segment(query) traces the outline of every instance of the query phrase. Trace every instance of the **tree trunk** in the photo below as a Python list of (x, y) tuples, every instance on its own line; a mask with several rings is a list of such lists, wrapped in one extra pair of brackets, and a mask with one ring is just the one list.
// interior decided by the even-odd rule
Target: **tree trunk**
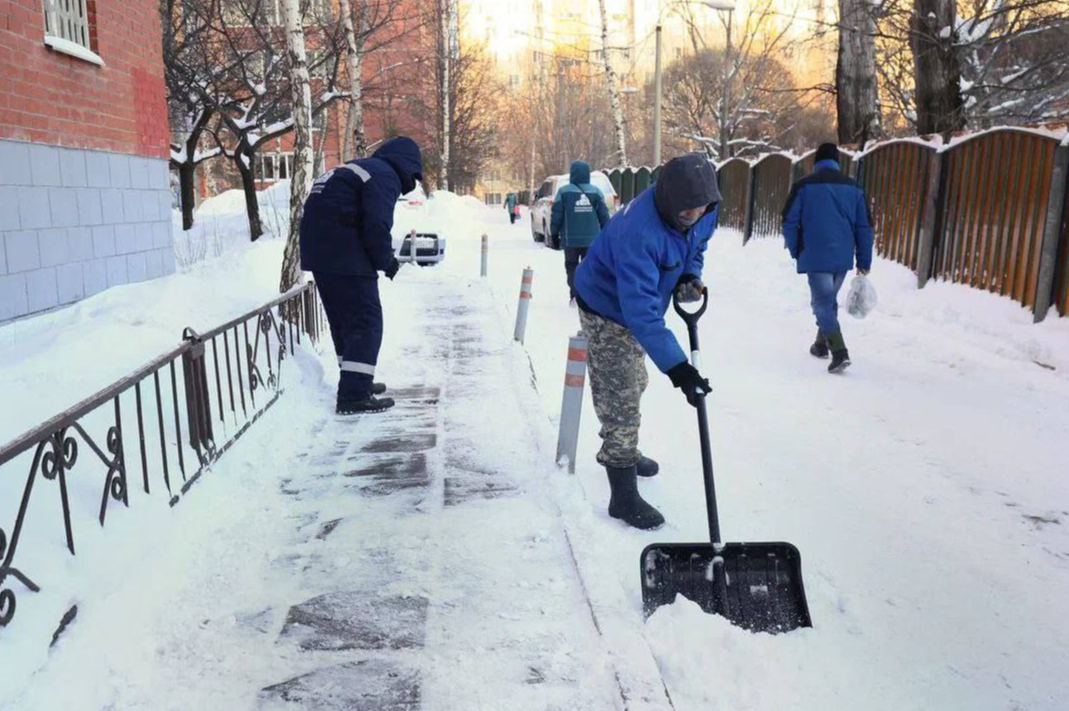
[[(357, 22), (354, 24), (351, 0), (341, 0), (340, 4), (347, 45), (347, 66), (350, 78), (350, 100), (346, 134), (342, 160), (348, 160), (351, 155), (358, 158), (366, 157), (366, 138), (364, 132), (364, 125), (362, 95), (362, 45), (364, 10), (364, 0), (355, 0), (357, 8)], [(359, 23), (359, 40), (356, 27)]]
[(440, 153), (441, 168), (440, 172), (439, 189), (449, 190), (449, 173), (451, 130), (451, 77), (452, 43), (451, 22), (452, 0), (444, 0), (441, 9), (440, 24), (441, 46), (441, 86), (442, 108), (442, 137)]
[(840, 144), (861, 144), (880, 136), (880, 122), (875, 57), (875, 21), (867, 6), (867, 0), (839, 0), (840, 21), (838, 55), (836, 70), (836, 97), (838, 124), (838, 139)]
[(260, 218), (252, 156), (248, 151), (244, 139), (235, 154), (235, 163), (238, 169), (242, 182), (242, 186), (245, 198), (251, 241), (256, 241), (263, 233), (262, 223)]
[(311, 88), (299, 0), (283, 0), (282, 5), (285, 24), (287, 50), (289, 63), (295, 138), (294, 157), (291, 177), (290, 210), (290, 223), (280, 279), (280, 292), (286, 292), (300, 281), (299, 232), (304, 203), (310, 190), (314, 164), (314, 154), (311, 138), (312, 116)]
[(737, 62), (732, 43), (732, 28), (733, 12), (728, 11), (725, 26), (724, 76), (722, 81), (718, 128), (719, 150), (719, 161), (725, 161), (733, 157), (732, 141), (734, 137), (734, 130), (733, 117), (735, 113), (732, 91), (734, 79), (737, 69)]
[(910, 45), (914, 55), (916, 120), (917, 130), (919, 134), (946, 133), (962, 130), (965, 125), (960, 83), (961, 69), (955, 46), (956, 38), (956, 9), (954, 0), (914, 0), (914, 10), (911, 19)]
[(609, 92), (618, 157), (621, 165), (625, 167), (629, 165), (626, 150), (626, 136), (619, 89), (616, 74), (611, 62), (608, 35), (608, 24), (605, 0), (599, 0), (599, 6), (601, 22), (601, 28), (602, 50), (606, 80)]
[(196, 166), (190, 159), (178, 166), (178, 170), (180, 189), (180, 196), (183, 228), (184, 232), (193, 228), (194, 222), (193, 214), (195, 203), (195, 174)]

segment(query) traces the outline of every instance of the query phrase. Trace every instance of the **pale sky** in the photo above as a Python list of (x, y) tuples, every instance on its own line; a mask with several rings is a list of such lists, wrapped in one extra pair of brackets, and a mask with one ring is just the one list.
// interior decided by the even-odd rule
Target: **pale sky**
[[(523, 76), (534, 52), (549, 54), (572, 51), (591, 52), (601, 48), (598, 0), (460, 0), (463, 17), (463, 34), (468, 39), (485, 42), (504, 76)], [(662, 20), (664, 61), (668, 62), (691, 51), (686, 25), (679, 15), (680, 2), (676, 0), (606, 0), (610, 29), (610, 46), (618, 50), (614, 55), (614, 63), (623, 75), (634, 66), (640, 77), (652, 70), (654, 59), (654, 31), (658, 18)], [(809, 33), (818, 14), (819, 0), (799, 8), (799, 3), (779, 0), (778, 21), (790, 25), (791, 34), (804, 35)], [(703, 6), (700, 0), (688, 3), (701, 29), (701, 36), (709, 46), (722, 46), (726, 33), (717, 11)], [(826, 50), (813, 52), (800, 64), (794, 64), (800, 75), (827, 72)], [(748, 0), (738, 0), (733, 17), (733, 30), (737, 39), (748, 12)], [(829, 13), (834, 11), (834, 3), (823, 3)]]

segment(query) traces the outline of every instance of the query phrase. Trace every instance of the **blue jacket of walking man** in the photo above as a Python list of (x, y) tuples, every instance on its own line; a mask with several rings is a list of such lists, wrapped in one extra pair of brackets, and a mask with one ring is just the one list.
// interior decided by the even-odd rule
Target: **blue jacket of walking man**
[(565, 265), (571, 300), (575, 302), (576, 292), (574, 284), (576, 267), (586, 257), (589, 248), (610, 218), (603, 194), (600, 189), (590, 183), (591, 170), (586, 162), (578, 160), (571, 163), (570, 182), (559, 189), (553, 201), (550, 232), (553, 240), (564, 248), (565, 256)]
[(820, 144), (816, 152), (813, 173), (793, 184), (783, 211), (783, 230), (786, 246), (792, 258), (796, 260), (798, 274), (807, 274), (811, 295), (811, 304), (818, 328), (816, 339), (810, 350), (812, 355), (825, 359), (831, 353), (830, 372), (840, 372), (851, 364), (839, 321), (837, 296), (848, 272), (856, 265), (859, 274), (865, 275), (871, 270), (873, 253), (873, 233), (867, 199), (861, 186), (841, 172), (838, 147), (831, 143)]
[(665, 166), (657, 183), (615, 214), (589, 249), (586, 259), (579, 265), (575, 279), (581, 324), (588, 343), (588, 370), (594, 407), (601, 426), (602, 446), (596, 458), (606, 468), (611, 491), (608, 514), (642, 530), (663, 525), (664, 517), (638, 494), (636, 478), (657, 475), (660, 466), (639, 451), (640, 401), (648, 382), (645, 360), (647, 354), (694, 406), (710, 391), (709, 384), (692, 365), (664, 319), (674, 293), (683, 301), (699, 300), (705, 290), (701, 278), (707, 244), (717, 225), (720, 196), (715, 167), (703, 155), (691, 154), (672, 159)]
[(422, 157), (418, 146), (411, 138), (399, 137), (386, 142), (369, 158), (353, 160), (329, 171), (315, 180), (305, 205), (300, 225), (301, 268), (313, 274), (330, 327), (340, 369), (337, 403), (337, 413), (345, 415), (381, 411), (393, 406), (393, 399), (374, 397), (385, 392), (385, 385), (373, 382), (383, 333), (383, 318), (378, 286), (378, 272), (393, 280), (399, 270), (391, 235), (395, 206), (400, 195), (411, 192), (422, 177)]

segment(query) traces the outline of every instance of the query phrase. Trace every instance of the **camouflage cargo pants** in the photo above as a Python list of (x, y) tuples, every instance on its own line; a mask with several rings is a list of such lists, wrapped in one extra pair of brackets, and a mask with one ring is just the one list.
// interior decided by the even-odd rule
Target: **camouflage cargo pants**
[(641, 457), (638, 447), (641, 397), (649, 382), (645, 362), (645, 352), (629, 329), (614, 322), (579, 309), (581, 325), (588, 342), (588, 374), (595, 411), (601, 425), (602, 446), (597, 456), (598, 463), (615, 468), (625, 468), (635, 465)]

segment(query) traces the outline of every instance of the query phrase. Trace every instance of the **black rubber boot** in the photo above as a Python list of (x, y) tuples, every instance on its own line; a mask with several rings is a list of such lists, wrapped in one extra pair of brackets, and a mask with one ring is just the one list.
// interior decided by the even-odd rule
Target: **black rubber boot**
[(659, 511), (642, 499), (638, 492), (636, 467), (621, 469), (606, 467), (611, 491), (612, 492), (608, 510), (610, 516), (624, 521), (630, 526), (644, 530), (654, 529), (664, 524), (664, 518)]
[(841, 373), (851, 365), (848, 351), (841, 333), (837, 333), (828, 335), (828, 342), (831, 352), (832, 361), (827, 368), (830, 373)]
[(374, 382), (371, 388), (371, 395), (382, 395), (387, 391), (387, 387), (384, 383)]
[(656, 461), (644, 456), (643, 455), (636, 466), (636, 472), (639, 477), (649, 478), (655, 476), (659, 473), (659, 465)]
[(815, 357), (823, 359), (829, 357), (829, 349), (827, 339), (822, 333), (818, 331), (815, 341), (810, 348), (810, 353)]
[(379, 413), (391, 408), (396, 404), (392, 398), (379, 398), (369, 395), (367, 398), (354, 400), (345, 400), (339, 399), (337, 402), (336, 413), (340, 415), (352, 415), (370, 413)]

